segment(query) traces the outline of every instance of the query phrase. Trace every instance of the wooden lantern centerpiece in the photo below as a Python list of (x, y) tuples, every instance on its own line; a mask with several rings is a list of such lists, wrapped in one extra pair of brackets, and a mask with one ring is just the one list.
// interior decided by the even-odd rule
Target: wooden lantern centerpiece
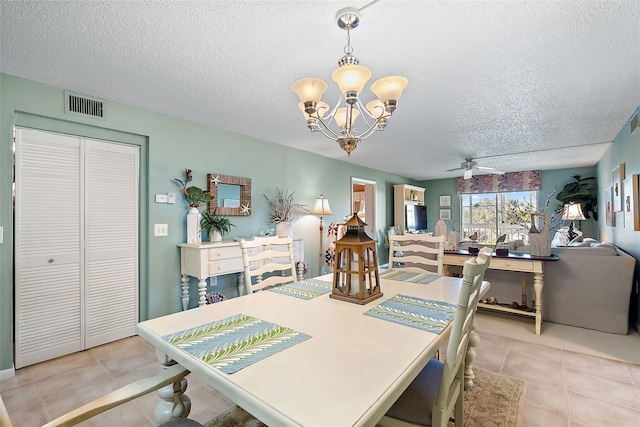
[(344, 224), (347, 230), (344, 236), (335, 243), (335, 262), (332, 291), (329, 297), (363, 305), (383, 296), (380, 285), (376, 248), (377, 241), (370, 238), (364, 231), (365, 223), (355, 214)]

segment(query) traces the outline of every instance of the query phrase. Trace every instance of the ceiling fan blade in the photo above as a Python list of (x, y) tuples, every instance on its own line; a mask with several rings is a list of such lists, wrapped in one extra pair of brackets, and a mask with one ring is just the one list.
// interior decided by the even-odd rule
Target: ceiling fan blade
[(445, 171), (451, 172), (452, 171), (463, 170), (466, 168), (461, 167), (457, 167), (459, 168), (449, 169)]
[(501, 175), (505, 173), (495, 168), (490, 167), (486, 167), (476, 166), (475, 169), (488, 172), (492, 174), (496, 174)]

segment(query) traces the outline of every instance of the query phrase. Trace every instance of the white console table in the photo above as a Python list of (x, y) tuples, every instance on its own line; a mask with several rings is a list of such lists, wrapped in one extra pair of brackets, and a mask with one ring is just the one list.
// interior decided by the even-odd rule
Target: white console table
[[(180, 248), (181, 264), (182, 300), (183, 310), (187, 310), (189, 299), (189, 277), (196, 277), (199, 281), (199, 306), (205, 305), (206, 283), (206, 278), (238, 273), (238, 289), (239, 295), (243, 295), (243, 262), (239, 242), (235, 241), (224, 241), (216, 243), (189, 244), (185, 243), (177, 244)], [(304, 260), (304, 239), (299, 237), (293, 237), (293, 244), (294, 256), (296, 263)], [(298, 276), (302, 278), (302, 268), (298, 268)]]
[[(542, 293), (544, 285), (543, 274), (543, 268), (544, 262), (550, 262), (559, 260), (558, 255), (552, 254), (549, 256), (533, 256), (528, 253), (509, 253), (507, 256), (499, 257), (494, 254), (488, 268), (496, 270), (515, 271), (533, 274), (534, 291), (536, 295), (535, 304), (535, 312), (529, 312), (496, 305), (478, 303), (478, 307), (490, 310), (507, 312), (535, 318), (535, 331), (536, 335), (540, 335), (543, 318), (543, 304)], [(458, 251), (448, 252), (444, 252), (443, 265), (443, 274), (448, 277), (449, 273), (449, 266), (463, 266), (465, 261), (474, 256), (466, 249), (459, 249)]]

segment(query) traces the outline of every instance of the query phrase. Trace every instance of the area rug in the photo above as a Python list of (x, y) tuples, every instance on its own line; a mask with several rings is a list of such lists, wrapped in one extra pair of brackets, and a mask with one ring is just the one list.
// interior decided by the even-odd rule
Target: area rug
[[(464, 393), (464, 427), (521, 427), (523, 423), (526, 389), (526, 383), (521, 380), (474, 367), (475, 378), (473, 387)], [(264, 427), (265, 425), (238, 406), (235, 406), (204, 425), (207, 427)]]

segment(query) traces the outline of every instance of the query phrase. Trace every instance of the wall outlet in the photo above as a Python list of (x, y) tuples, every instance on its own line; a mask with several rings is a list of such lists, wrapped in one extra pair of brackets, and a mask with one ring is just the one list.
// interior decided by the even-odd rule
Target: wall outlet
[(154, 236), (168, 236), (168, 224), (155, 224), (154, 227)]
[(166, 194), (156, 194), (155, 197), (155, 202), (158, 203), (167, 203), (168, 198)]

